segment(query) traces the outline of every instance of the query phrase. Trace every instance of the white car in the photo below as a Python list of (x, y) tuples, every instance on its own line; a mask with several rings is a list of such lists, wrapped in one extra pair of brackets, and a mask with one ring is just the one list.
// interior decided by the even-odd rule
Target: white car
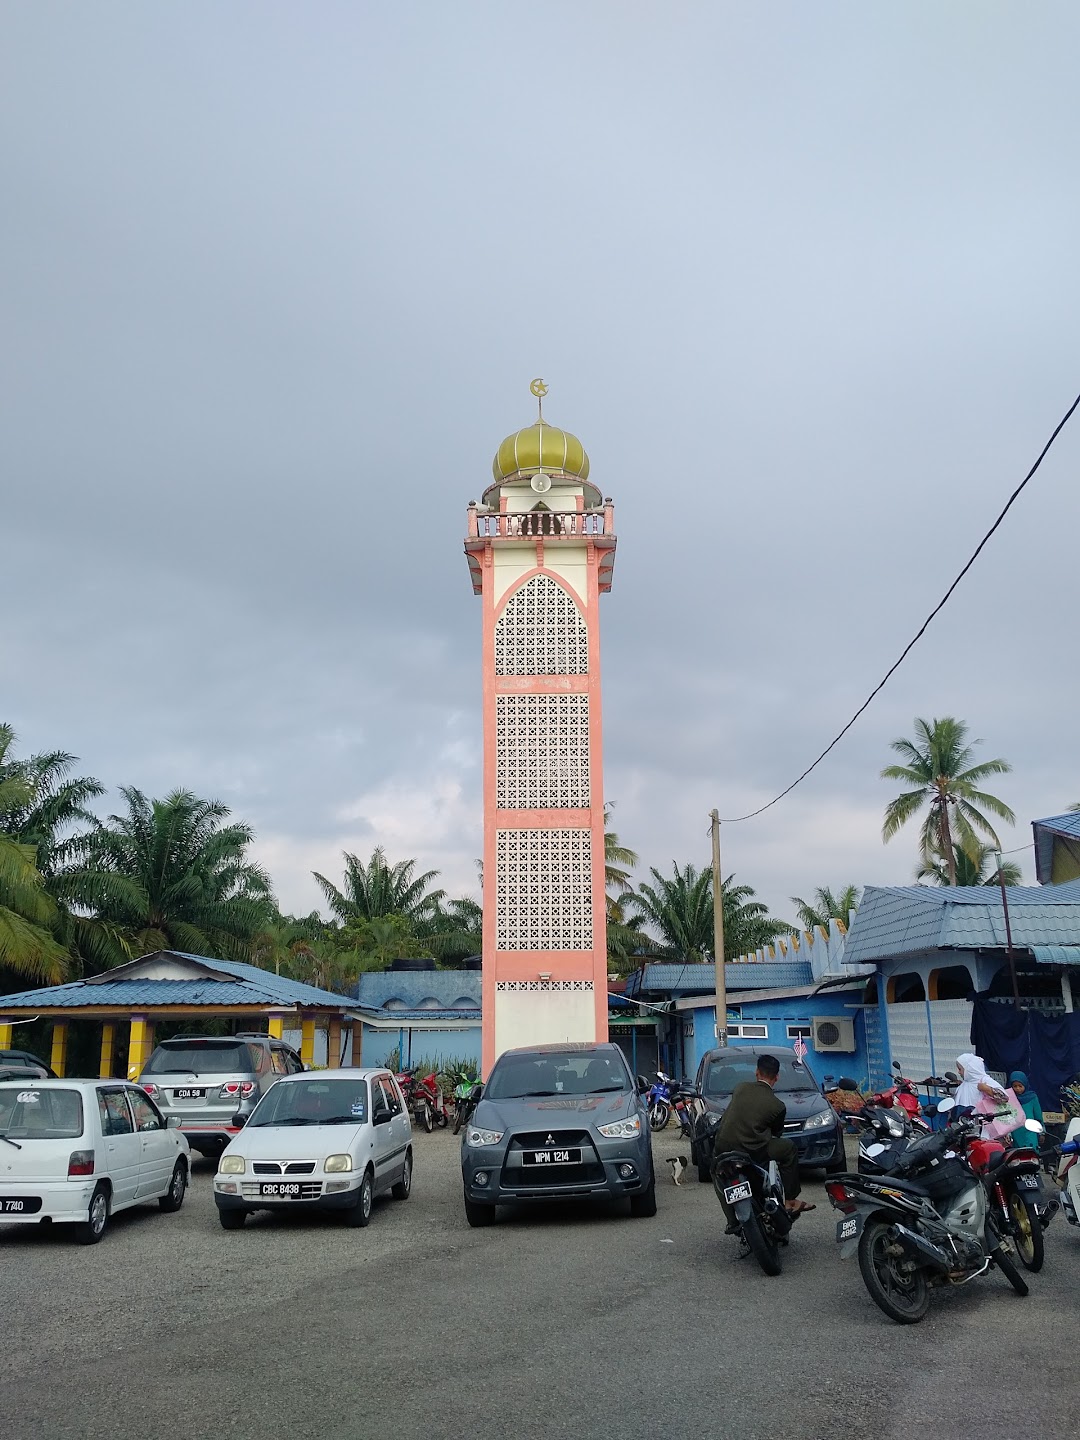
[(178, 1130), (169, 1128), (154, 1104), (138, 1086), (123, 1082), (34, 1078), (0, 1083), (0, 1224), (71, 1223), (78, 1241), (90, 1244), (100, 1240), (111, 1213), (156, 1199), (164, 1212), (181, 1209), (189, 1177), (190, 1157), (188, 1143)]
[(386, 1069), (344, 1068), (283, 1077), (272, 1086), (249, 1116), (235, 1115), (232, 1122), (243, 1127), (220, 1156), (213, 1192), (221, 1225), (229, 1230), (242, 1227), (247, 1214), (259, 1209), (296, 1212), (310, 1209), (337, 1210), (350, 1225), (367, 1226), (376, 1195), (388, 1191), (398, 1200), (407, 1199), (411, 1190), (413, 1157), (411, 1123), (404, 1100), (392, 1074)]

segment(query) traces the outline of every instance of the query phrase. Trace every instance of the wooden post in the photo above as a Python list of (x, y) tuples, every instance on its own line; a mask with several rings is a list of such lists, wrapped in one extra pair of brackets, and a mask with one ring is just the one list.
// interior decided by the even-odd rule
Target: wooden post
[(351, 1064), (355, 1067), (362, 1067), (363, 1023), (359, 1018), (352, 1020), (351, 1053)]
[(327, 1061), (329, 1068), (340, 1068), (341, 1042), (341, 1021), (339, 1017), (333, 1017), (328, 1021), (327, 1032), (327, 1048), (328, 1052)]
[(726, 983), (724, 963), (724, 936), (722, 898), (722, 884), (720, 850), (720, 822), (718, 812), (715, 808), (711, 813), (714, 924), (714, 953), (716, 1004), (716, 1045), (721, 1048), (727, 1046), (727, 1016)]

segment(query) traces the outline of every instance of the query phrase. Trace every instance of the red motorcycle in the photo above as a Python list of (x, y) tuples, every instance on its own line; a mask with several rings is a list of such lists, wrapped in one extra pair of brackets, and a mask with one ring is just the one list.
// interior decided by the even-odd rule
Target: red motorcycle
[(1044, 1257), (1043, 1231), (1054, 1211), (1043, 1200), (1039, 1176), (1040, 1164), (1038, 1156), (1031, 1148), (1016, 1148), (1008, 1136), (1004, 1141), (972, 1136), (964, 1145), (964, 1156), (971, 1170), (982, 1178), (992, 1193), (1021, 1262), (1029, 1271), (1036, 1272), (1042, 1268)]
[(415, 1069), (401, 1071), (395, 1077), (415, 1122), (430, 1134), (436, 1125), (443, 1129), (449, 1124), (450, 1116), (448, 1108), (440, 1091), (436, 1075), (432, 1073), (420, 1079)]

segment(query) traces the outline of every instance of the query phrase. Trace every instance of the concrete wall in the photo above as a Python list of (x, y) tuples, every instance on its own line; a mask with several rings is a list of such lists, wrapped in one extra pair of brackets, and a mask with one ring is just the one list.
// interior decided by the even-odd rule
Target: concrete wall
[[(443, 1065), (452, 1061), (472, 1062), (479, 1068), (481, 1057), (481, 1028), (479, 1023), (472, 1028), (449, 1030), (412, 1030), (412, 1055), (414, 1062), (421, 1059)], [(399, 1046), (399, 1030), (378, 1029), (365, 1025), (363, 1035), (363, 1065), (385, 1065), (390, 1055)], [(406, 1026), (404, 1038), (405, 1053), (401, 1063), (408, 1061), (409, 1034)]]

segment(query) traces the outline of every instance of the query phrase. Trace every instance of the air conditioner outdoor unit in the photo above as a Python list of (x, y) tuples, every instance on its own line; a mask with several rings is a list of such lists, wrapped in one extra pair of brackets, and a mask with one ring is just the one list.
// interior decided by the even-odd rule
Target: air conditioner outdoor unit
[(854, 1052), (856, 1048), (854, 1037), (854, 1020), (850, 1017), (828, 1016), (812, 1018), (813, 1040), (814, 1049), (819, 1052)]

